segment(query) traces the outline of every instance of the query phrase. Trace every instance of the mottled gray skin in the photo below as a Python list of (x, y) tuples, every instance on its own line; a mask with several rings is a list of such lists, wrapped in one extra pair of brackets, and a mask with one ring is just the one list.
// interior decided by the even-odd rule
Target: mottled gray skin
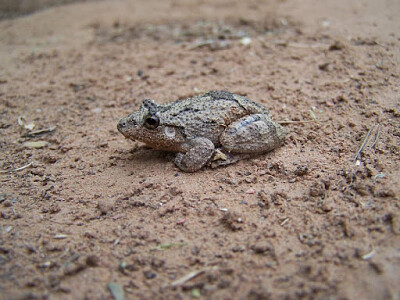
[(278, 147), (283, 143), (286, 134), (283, 127), (271, 120), (267, 109), (243, 96), (238, 95), (225, 91), (213, 91), (187, 99), (162, 105), (157, 104), (151, 100), (144, 100), (139, 110), (120, 120), (117, 127), (120, 132), (127, 138), (141, 141), (153, 148), (177, 153), (175, 160), (176, 165), (182, 170), (188, 172), (194, 172), (206, 165), (216, 166), (229, 164), (254, 155), (268, 152)]

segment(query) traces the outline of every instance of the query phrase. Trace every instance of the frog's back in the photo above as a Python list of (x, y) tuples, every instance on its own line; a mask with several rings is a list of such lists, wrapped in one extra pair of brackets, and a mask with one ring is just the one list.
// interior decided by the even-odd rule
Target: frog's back
[(244, 116), (257, 113), (268, 114), (268, 110), (263, 106), (252, 101), (248, 98), (225, 91), (210, 91), (210, 92), (180, 101), (178, 101), (166, 105), (164, 116), (169, 124), (175, 126), (184, 128), (185, 134), (189, 137), (198, 137), (200, 136), (210, 138), (213, 142), (217, 143), (220, 136), (227, 126), (233, 122)]
[(195, 107), (198, 106), (199, 109), (203, 109), (203, 111), (209, 111), (212, 113), (219, 113), (223, 112), (225, 114), (227, 110), (231, 109), (235, 109), (234, 114), (239, 110), (243, 111), (244, 115), (248, 114), (259, 113), (268, 113), (268, 110), (263, 106), (250, 100), (247, 97), (231, 93), (230, 92), (221, 90), (222, 91), (211, 91), (182, 101), (187, 103), (187, 105)]
[(268, 109), (261, 105), (252, 101), (246, 97), (238, 95), (225, 91), (210, 91), (210, 92), (180, 101), (168, 104), (167, 113), (169, 116), (183, 120), (191, 118), (204, 119), (204, 121), (222, 121), (225, 125), (229, 125), (232, 122), (245, 115), (258, 113), (269, 114)]

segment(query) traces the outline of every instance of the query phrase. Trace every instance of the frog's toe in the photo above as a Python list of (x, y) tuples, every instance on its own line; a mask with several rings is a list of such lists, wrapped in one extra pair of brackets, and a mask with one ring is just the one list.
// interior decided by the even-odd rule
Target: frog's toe
[(215, 149), (214, 145), (209, 139), (203, 138), (197, 138), (190, 141), (187, 145), (188, 149), (186, 153), (178, 153), (175, 159), (175, 163), (182, 171), (187, 172), (195, 172), (202, 168), (211, 158), (213, 156)]

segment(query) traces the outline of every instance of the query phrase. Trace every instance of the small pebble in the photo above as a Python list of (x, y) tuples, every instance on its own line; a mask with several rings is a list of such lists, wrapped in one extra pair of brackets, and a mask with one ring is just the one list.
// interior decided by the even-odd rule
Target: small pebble
[(111, 294), (115, 300), (124, 300), (124, 291), (121, 285), (120, 285), (116, 283), (110, 282), (108, 285), (108, 289), (109, 289)]
[(249, 189), (245, 191), (245, 193), (250, 194), (255, 194), (256, 192), (256, 190), (252, 188), (249, 188)]
[(157, 277), (157, 274), (151, 271), (144, 271), (143, 273), (146, 279), (153, 279)]

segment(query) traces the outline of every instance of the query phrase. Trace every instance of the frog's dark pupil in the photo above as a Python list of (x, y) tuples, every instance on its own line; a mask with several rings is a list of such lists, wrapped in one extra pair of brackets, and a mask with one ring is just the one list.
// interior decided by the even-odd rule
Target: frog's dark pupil
[(159, 124), (159, 119), (157, 117), (153, 116), (146, 118), (146, 124), (145, 124), (147, 128), (151, 129), (155, 129)]

